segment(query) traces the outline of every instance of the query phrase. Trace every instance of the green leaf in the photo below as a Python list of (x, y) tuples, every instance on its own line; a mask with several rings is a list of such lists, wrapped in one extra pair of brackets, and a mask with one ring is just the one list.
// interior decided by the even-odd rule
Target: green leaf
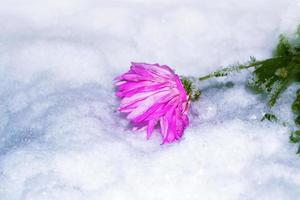
[(300, 126), (300, 115), (296, 117), (295, 120), (295, 124), (299, 126)]
[(300, 154), (300, 144), (298, 148), (298, 149), (296, 153), (296, 154)]
[(293, 112), (296, 114), (300, 114), (300, 89), (298, 89), (296, 95), (297, 95), (296, 98), (293, 103), (291, 107)]
[(294, 132), (295, 135), (299, 137), (300, 137), (300, 130), (298, 130)]
[(299, 143), (300, 141), (300, 130), (298, 130), (294, 132), (290, 135), (290, 141), (293, 143)]
[(261, 61), (256, 62), (256, 66), (254, 71), (252, 80), (251, 80), (249, 85), (261, 92), (268, 94), (269, 100), (269, 104), (271, 107), (275, 105), (276, 102), (282, 93), (288, 88), (290, 84), (299, 80), (300, 74), (300, 51), (296, 48), (297, 46), (293, 45), (288, 39), (281, 35), (277, 46), (274, 53), (275, 57)]
[(292, 48), (292, 46), (288, 39), (283, 35), (280, 35), (279, 38), (279, 43), (278, 43), (276, 48), (274, 54), (275, 57), (288, 56), (290, 55), (290, 52)]
[(271, 122), (277, 122), (278, 120), (278, 119), (275, 115), (270, 113), (266, 113), (261, 120), (262, 121), (267, 120)]

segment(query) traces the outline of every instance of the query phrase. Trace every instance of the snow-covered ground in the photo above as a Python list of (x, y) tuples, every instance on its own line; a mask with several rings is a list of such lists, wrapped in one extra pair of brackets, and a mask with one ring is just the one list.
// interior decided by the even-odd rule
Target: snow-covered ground
[[(231, 63), (247, 61), (250, 55), (259, 59), (269, 57), (281, 31), (291, 35), (300, 21), (300, 0), (238, 0), (152, 1), (134, 0), (128, 1), (44, 0), (1, 0), (0, 8), (0, 200), (7, 200), (153, 200), (294, 200), (300, 197), (300, 157), (295, 154), (296, 146), (288, 142), (288, 128), (266, 122), (260, 122), (260, 118), (267, 109), (261, 97), (250, 92), (243, 81), (249, 74), (245, 73), (225, 79), (213, 80), (203, 85), (203, 97), (192, 107), (191, 122), (181, 142), (161, 146), (158, 132), (147, 142), (144, 133), (133, 133), (128, 126), (128, 122), (116, 112), (118, 101), (114, 96), (113, 77), (126, 71), (132, 61), (167, 64), (173, 67), (179, 74), (199, 76)], [(291, 88), (280, 100), (274, 111), (284, 119), (292, 119), (289, 104), (293, 99), (295, 88)], [(236, 81), (235, 87), (226, 87), (225, 81)]]

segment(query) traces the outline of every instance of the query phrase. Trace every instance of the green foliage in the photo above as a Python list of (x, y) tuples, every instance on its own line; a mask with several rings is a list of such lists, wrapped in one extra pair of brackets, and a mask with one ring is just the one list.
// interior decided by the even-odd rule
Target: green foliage
[[(296, 130), (298, 131), (294, 131), (290, 136), (290, 142), (297, 144), (296, 143), (300, 144), (298, 143), (300, 143), (300, 130)], [(295, 153), (300, 154), (300, 145), (299, 144), (297, 152)]]
[[(295, 115), (295, 120), (294, 118), (295, 123), (299, 128), (300, 124), (300, 88), (298, 91), (297, 89), (296, 97), (291, 107)], [(293, 132), (290, 137), (290, 141), (293, 143), (299, 143), (299, 145), (297, 153), (298, 155), (300, 152), (300, 130), (297, 130)]]
[[(300, 25), (299, 25), (294, 38), (288, 38), (283, 35), (279, 35), (279, 41), (273, 53), (273, 57), (262, 61), (257, 61), (254, 57), (250, 57), (250, 61), (243, 65), (237, 64), (214, 72), (199, 78), (200, 82), (212, 78), (226, 76), (231, 73), (240, 71), (245, 69), (254, 68), (252, 73), (253, 75), (249, 82), (249, 85), (258, 92), (266, 94), (268, 97), (268, 105), (273, 108), (282, 93), (292, 84), (296, 82), (300, 82)], [(300, 129), (300, 88), (297, 92), (297, 96), (291, 107), (291, 108), (295, 114), (294, 122)], [(269, 113), (264, 115), (261, 121), (267, 120), (273, 122), (279, 123), (285, 126), (290, 123), (283, 122), (274, 115)], [(299, 143), (298, 153), (300, 154), (300, 130), (295, 130), (290, 137), (290, 141), (294, 143)]]
[(300, 142), (300, 131), (298, 130), (294, 132), (293, 132), (290, 137), (290, 141), (293, 143), (297, 143)]
[[(300, 25), (297, 30), (295, 39), (289, 39), (282, 35), (280, 35), (278, 44), (275, 49), (273, 54), (273, 58), (261, 61), (254, 61), (252, 66), (255, 66), (255, 70), (253, 72), (253, 77), (251, 81), (250, 80), (250, 85), (257, 89), (259, 91), (268, 95), (268, 102), (270, 107), (274, 106), (276, 102), (282, 93), (293, 83), (300, 81)], [(300, 128), (300, 90), (298, 90), (295, 101), (292, 103), (291, 108), (295, 115), (294, 121), (296, 126)], [(299, 145), (297, 152), (297, 154), (300, 154), (300, 129), (292, 132), (290, 136), (290, 141), (293, 143), (298, 143)], [(278, 121), (276, 116), (266, 114), (262, 120), (267, 119), (270, 121)]]
[(262, 121), (267, 120), (271, 122), (277, 122), (278, 120), (278, 119), (275, 115), (270, 113), (266, 113), (261, 120)]
[(187, 94), (187, 95), (191, 95), (193, 90), (192, 82), (188, 79), (186, 78), (181, 78), (181, 81), (184, 87)]
[(200, 97), (202, 93), (200, 90), (196, 90), (193, 94), (191, 98), (191, 101), (197, 101)]
[(184, 77), (181, 77), (181, 81), (185, 89), (185, 90), (191, 101), (196, 101), (200, 98), (201, 94), (201, 91), (196, 89), (193, 85), (191, 80), (188, 79)]
[(263, 121), (267, 120), (274, 123), (281, 124), (282, 126), (286, 126), (290, 124), (289, 123), (280, 119), (275, 115), (271, 113), (264, 113), (266, 114), (262, 117), (261, 121)]
[(300, 114), (300, 88), (297, 92), (296, 98), (292, 105), (292, 107), (291, 107), (293, 112), (298, 115)]
[(274, 57), (266, 60), (256, 62), (252, 63), (255, 64), (255, 69), (253, 73), (254, 75), (251, 81), (250, 80), (250, 85), (255, 88), (259, 91), (268, 94), (269, 99), (268, 100), (270, 106), (273, 107), (283, 91), (287, 89), (290, 84), (299, 80), (300, 70), (300, 48), (299, 44), (290, 42), (287, 38), (281, 35), (279, 39), (279, 42), (274, 52)]

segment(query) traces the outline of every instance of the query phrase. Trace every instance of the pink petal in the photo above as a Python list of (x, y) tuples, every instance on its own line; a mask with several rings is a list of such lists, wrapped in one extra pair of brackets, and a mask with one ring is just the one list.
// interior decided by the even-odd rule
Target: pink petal
[(142, 86), (129, 89), (125, 91), (120, 91), (115, 94), (119, 97), (128, 97), (132, 96), (137, 93), (148, 92), (152, 91), (156, 91), (162, 89), (168, 85), (165, 83), (159, 83), (159, 84)]
[(144, 68), (145, 70), (153, 72), (159, 75), (174, 74), (173, 70), (167, 66), (166, 65), (160, 66), (157, 64), (138, 63), (136, 63), (132, 62), (132, 66), (138, 66)]
[(120, 107), (125, 107), (138, 101), (144, 100), (148, 98), (148, 97), (153, 95), (157, 93), (164, 93), (164, 94), (168, 92), (167, 90), (164, 90), (160, 91), (152, 91), (141, 93), (136, 93), (135, 95), (128, 97), (123, 98), (121, 101)]
[(148, 124), (147, 133), (147, 138), (148, 140), (151, 136), (155, 126), (157, 125), (157, 121), (155, 120), (150, 120)]
[(139, 115), (143, 114), (145, 112), (161, 98), (167, 95), (168, 95), (169, 92), (167, 91), (159, 91), (161, 92), (156, 92), (156, 93), (152, 95), (147, 97), (143, 102), (127, 116), (128, 119), (132, 119), (138, 116)]

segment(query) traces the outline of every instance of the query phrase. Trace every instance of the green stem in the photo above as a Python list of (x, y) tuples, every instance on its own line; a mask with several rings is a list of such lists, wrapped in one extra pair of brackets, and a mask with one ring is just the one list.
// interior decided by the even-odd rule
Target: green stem
[(199, 78), (200, 81), (208, 80), (208, 79), (216, 77), (220, 77), (227, 76), (229, 73), (236, 72), (253, 67), (257, 66), (259, 64), (257, 63), (252, 63), (254, 64), (246, 65), (245, 67), (245, 65), (230, 67), (225, 68), (211, 73), (205, 76)]
[(277, 59), (282, 59), (282, 56), (279, 57), (273, 58), (272, 58), (261, 61), (253, 61), (249, 63), (251, 64), (245, 65), (239, 65), (231, 67), (223, 68), (225, 69), (218, 70), (207, 75), (199, 78), (199, 81), (202, 81), (207, 80), (211, 78), (223, 77), (228, 75), (229, 74), (234, 72), (238, 72), (242, 70), (249, 69), (249, 68), (258, 66), (267, 61)]

